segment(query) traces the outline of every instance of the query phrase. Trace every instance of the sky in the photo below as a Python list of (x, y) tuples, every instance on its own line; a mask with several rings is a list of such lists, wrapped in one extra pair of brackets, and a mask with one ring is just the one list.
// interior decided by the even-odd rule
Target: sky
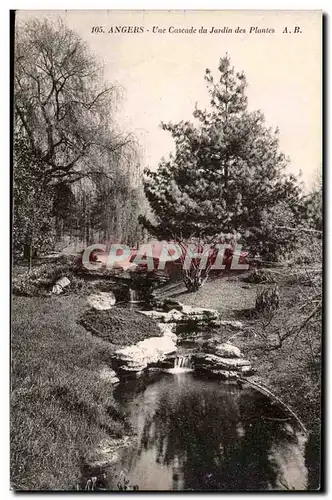
[[(62, 17), (70, 28), (75, 30), (87, 43), (90, 49), (103, 65), (105, 80), (113, 84), (118, 83), (124, 91), (121, 103), (116, 118), (124, 130), (133, 130), (140, 144), (142, 165), (156, 170), (160, 157), (168, 155), (173, 148), (173, 142), (169, 134), (160, 128), (160, 122), (191, 120), (196, 101), (200, 108), (208, 108), (208, 95), (204, 79), (205, 69), (209, 68), (217, 78), (219, 60), (227, 51), (236, 70), (245, 72), (248, 83), (247, 93), (250, 110), (260, 109), (265, 114), (267, 125), (280, 129), (280, 148), (290, 159), (289, 170), (297, 174), (301, 170), (306, 190), (318, 179), (321, 168), (321, 90), (322, 86), (321, 53), (321, 13), (317, 11), (86, 11), (73, 10), (69, 11), (18, 11), (18, 20), (29, 17), (50, 18)], [(143, 26), (144, 33), (107, 33), (113, 26)], [(193, 28), (198, 31), (193, 34), (168, 33), (171, 26), (175, 28)], [(232, 33), (209, 33), (213, 27), (233, 29)], [(92, 33), (92, 26), (103, 26), (105, 33)], [(275, 31), (268, 33), (258, 33), (256, 29), (249, 33), (250, 27)], [(166, 30), (166, 33), (153, 33), (153, 26)], [(234, 33), (237, 27), (245, 29), (246, 33)], [(198, 33), (201, 27), (207, 28), (208, 33)], [(295, 25), (300, 28), (301, 33), (294, 33)], [(289, 33), (282, 33), (286, 26)]]

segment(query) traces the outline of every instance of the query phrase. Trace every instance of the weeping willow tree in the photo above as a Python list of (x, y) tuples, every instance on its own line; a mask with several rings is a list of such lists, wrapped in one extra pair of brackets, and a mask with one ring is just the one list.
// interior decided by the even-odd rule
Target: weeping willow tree
[[(104, 228), (113, 232), (112, 219), (114, 210), (128, 209), (128, 200), (136, 197), (139, 186), (132, 181), (139, 166), (136, 140), (132, 133), (121, 132), (114, 117), (121, 97), (121, 89), (104, 81), (101, 66), (78, 35), (61, 21), (32, 19), (27, 22), (18, 24), (15, 35), (14, 65), (15, 69), (14, 98), (14, 175), (15, 179), (14, 202), (14, 219), (18, 238), (14, 239), (15, 250), (19, 253), (28, 245), (32, 251), (42, 248), (38, 231), (42, 224), (34, 224), (34, 242), (31, 247), (30, 226), (31, 205), (35, 205), (33, 221), (40, 216), (35, 202), (31, 196), (18, 198), (18, 194), (29, 188), (28, 192), (37, 191), (36, 198), (42, 200), (44, 195), (49, 203), (44, 203), (43, 218), (48, 220), (48, 231), (56, 238), (61, 238), (63, 234), (84, 233), (84, 240), (88, 242), (95, 229)], [(128, 214), (126, 221), (121, 222), (122, 228), (130, 219)], [(138, 221), (134, 211), (131, 216)], [(118, 221), (117, 238), (120, 230)], [(99, 212), (95, 210), (99, 203)]]

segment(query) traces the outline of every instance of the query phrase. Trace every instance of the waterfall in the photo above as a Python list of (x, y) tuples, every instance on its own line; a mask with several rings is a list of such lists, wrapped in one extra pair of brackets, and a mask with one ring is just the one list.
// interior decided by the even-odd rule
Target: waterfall
[(191, 359), (189, 356), (177, 356), (174, 361), (174, 368), (192, 368), (192, 364)]
[(179, 373), (184, 372), (193, 371), (193, 364), (191, 360), (191, 356), (185, 355), (184, 356), (178, 355), (174, 360), (174, 368), (169, 370), (170, 372), (175, 373)]
[(139, 295), (139, 294), (136, 290), (132, 289), (129, 288), (129, 302), (131, 303), (135, 303), (140, 302)]

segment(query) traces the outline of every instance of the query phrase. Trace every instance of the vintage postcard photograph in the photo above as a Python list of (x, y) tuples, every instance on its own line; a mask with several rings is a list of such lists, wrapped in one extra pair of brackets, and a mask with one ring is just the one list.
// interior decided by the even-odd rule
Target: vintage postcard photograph
[(219, 492), (318, 491), (322, 489), (322, 272), (323, 225), (322, 118), (322, 63), (323, 17), (321, 11), (246, 10), (230, 11), (19, 10), (11, 12), (12, 111), (11, 310), (10, 484), (13, 491), (121, 492), (164, 491)]

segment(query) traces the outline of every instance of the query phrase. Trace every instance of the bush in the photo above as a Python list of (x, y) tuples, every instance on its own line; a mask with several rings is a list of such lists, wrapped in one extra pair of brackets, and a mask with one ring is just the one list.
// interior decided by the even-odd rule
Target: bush
[(44, 296), (51, 292), (53, 284), (58, 280), (64, 277), (69, 278), (71, 282), (70, 286), (70, 290), (76, 292), (82, 289), (86, 285), (83, 279), (76, 276), (77, 267), (73, 259), (65, 257), (62, 257), (52, 262), (47, 262), (35, 268), (31, 272), (26, 272), (17, 276), (12, 278), (12, 292), (14, 295), (25, 296)]
[(267, 313), (269, 314), (275, 312), (279, 307), (279, 289), (277, 285), (272, 288), (264, 288), (263, 290), (259, 290), (257, 293), (255, 305), (255, 311), (259, 313)]
[(275, 277), (272, 273), (267, 270), (263, 269), (258, 269), (254, 268), (244, 280), (245, 281), (249, 283), (253, 283), (257, 284), (264, 283), (273, 283), (277, 282)]

